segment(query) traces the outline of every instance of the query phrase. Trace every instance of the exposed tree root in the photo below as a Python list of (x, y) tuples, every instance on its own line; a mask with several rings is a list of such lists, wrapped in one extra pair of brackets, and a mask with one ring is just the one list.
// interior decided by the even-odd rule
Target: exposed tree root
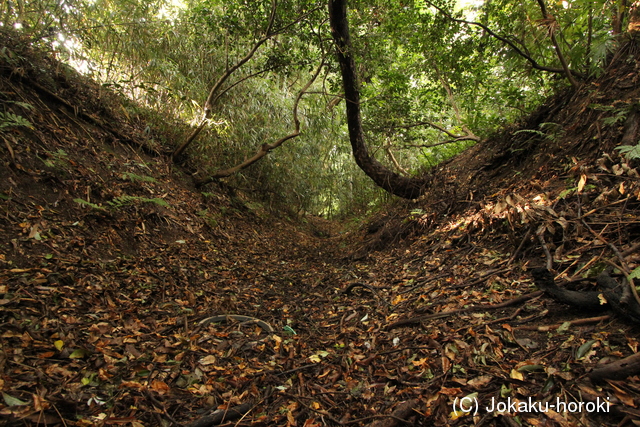
[(623, 286), (618, 283), (605, 272), (601, 273), (597, 278), (597, 283), (603, 291), (573, 291), (559, 287), (555, 282), (553, 276), (549, 270), (542, 268), (535, 268), (531, 273), (537, 286), (542, 289), (558, 301), (586, 311), (601, 311), (609, 308), (613, 309), (615, 313), (626, 319), (635, 323), (640, 323), (640, 306), (634, 298), (624, 298), (625, 294)]
[(243, 315), (225, 314), (206, 318), (199, 322), (199, 326), (205, 326), (212, 323), (227, 322), (230, 320), (234, 320), (246, 324), (250, 323), (254, 323), (268, 333), (273, 333), (274, 331), (273, 327), (266, 322), (256, 318), (249, 316)]
[(253, 408), (253, 403), (249, 402), (246, 402), (242, 404), (226, 410), (219, 410), (210, 415), (201, 418), (191, 423), (186, 427), (209, 427), (218, 425), (225, 421), (229, 421), (237, 419), (241, 417)]
[(612, 363), (608, 364), (603, 367), (595, 369), (588, 375), (593, 381), (603, 381), (608, 379), (613, 380), (620, 380), (640, 373), (640, 353), (635, 354)]

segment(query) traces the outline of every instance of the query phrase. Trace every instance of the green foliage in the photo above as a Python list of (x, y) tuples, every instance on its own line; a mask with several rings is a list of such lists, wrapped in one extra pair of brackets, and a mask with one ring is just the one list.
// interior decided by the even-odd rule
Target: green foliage
[(83, 199), (77, 198), (75, 198), (74, 201), (75, 202), (84, 206), (87, 206), (93, 209), (98, 210), (105, 210), (105, 208), (104, 207), (93, 203)]
[(141, 176), (134, 173), (128, 172), (124, 172), (121, 178), (124, 180), (129, 180), (133, 182), (136, 181), (154, 183), (158, 181), (154, 178), (149, 176)]
[(556, 123), (548, 122), (550, 123), (541, 123), (539, 126), (541, 130), (529, 129), (525, 129), (519, 130), (513, 133), (513, 135), (524, 133), (529, 133), (540, 137), (543, 139), (554, 141), (558, 140), (564, 133), (562, 126)]
[(48, 158), (44, 159), (37, 157), (48, 167), (53, 168), (57, 168), (60, 170), (64, 169), (64, 166), (69, 164), (66, 160), (68, 154), (64, 149), (59, 149), (53, 152), (47, 151)]
[(10, 112), (0, 112), (0, 131), (12, 128), (19, 127), (25, 127), (33, 129), (33, 125), (28, 120), (21, 116), (14, 114)]
[(200, 217), (204, 218), (208, 225), (212, 228), (216, 228), (218, 225), (218, 223), (219, 218), (220, 220), (221, 214), (214, 214), (209, 211), (209, 209), (205, 209), (198, 212), (197, 213)]
[(620, 151), (620, 153), (625, 155), (625, 156), (628, 160), (639, 159), (640, 159), (640, 141), (635, 145), (623, 145), (615, 148)]
[[(481, 138), (533, 108), (565, 80), (531, 67), (531, 63), (481, 28), (458, 20), (477, 21), (509, 40), (541, 65), (560, 68), (537, 3), (497, 0), (463, 8), (453, 1), (353, 0), (349, 2), (349, 17), (362, 95), (362, 117), (370, 150), (383, 165), (395, 168), (385, 151), (389, 147), (398, 163), (411, 174), (417, 174), (469, 147), (474, 142), (464, 141), (429, 147), (450, 138), (430, 123), (459, 136), (469, 130)], [(25, 3), (0, 2), (0, 19), (6, 28), (20, 23), (33, 42), (53, 46), (61, 57), (129, 100), (126, 110), (132, 121), (145, 120), (150, 140), (176, 144), (199, 122), (208, 92), (221, 75), (247, 53), (265, 32), (272, 2), (268, 0), (246, 1), (201, 0), (132, 2), (124, 0), (30, 0)], [(294, 0), (278, 3), (274, 30), (285, 30), (259, 48), (252, 60), (238, 70), (223, 89), (228, 90), (213, 107), (210, 124), (186, 153), (201, 175), (238, 164), (255, 152), (262, 144), (275, 141), (293, 130), (291, 110), (295, 95), (323, 54), (332, 50), (324, 0)], [(248, 191), (266, 209), (340, 217), (346, 213), (362, 215), (390, 199), (353, 162), (343, 115), (344, 101), (335, 104), (342, 91), (338, 66), (330, 54), (322, 76), (300, 103), (301, 135), (227, 181), (230, 186)], [(616, 40), (611, 30), (611, 4), (602, 0), (577, 0), (570, 2), (546, 2), (550, 13), (555, 17), (557, 37), (572, 69), (584, 74), (598, 74)], [(32, 125), (20, 115), (0, 112), (0, 130)], [(563, 130), (550, 123), (528, 131), (535, 138), (560, 139)], [(620, 124), (629, 111), (610, 107), (612, 115), (605, 119), (605, 124)], [(123, 173), (122, 180), (154, 182), (152, 177)], [(160, 200), (112, 200), (116, 206)], [(619, 147), (620, 151), (635, 157), (635, 148)]]
[(564, 199), (578, 189), (577, 187), (571, 187), (562, 191), (558, 196), (559, 199)]
[(597, 111), (601, 111), (610, 113), (611, 115), (602, 119), (602, 124), (609, 126), (615, 125), (624, 122), (629, 113), (634, 106), (635, 105), (631, 105), (625, 104), (621, 106), (609, 105), (593, 104), (589, 107)]
[[(153, 203), (159, 206), (167, 207), (171, 206), (166, 201), (160, 198), (148, 198), (136, 196), (123, 195), (114, 198), (113, 200), (107, 202), (108, 207), (115, 210), (121, 209), (125, 207), (139, 203)], [(90, 207), (93, 209), (105, 211), (108, 208), (79, 198), (77, 198), (73, 201), (79, 204)]]
[(159, 198), (148, 198), (135, 196), (123, 195), (122, 196), (116, 197), (113, 200), (106, 202), (111, 206), (116, 209), (117, 209), (134, 204), (141, 203), (153, 203), (159, 206), (167, 207), (171, 206), (163, 199)]

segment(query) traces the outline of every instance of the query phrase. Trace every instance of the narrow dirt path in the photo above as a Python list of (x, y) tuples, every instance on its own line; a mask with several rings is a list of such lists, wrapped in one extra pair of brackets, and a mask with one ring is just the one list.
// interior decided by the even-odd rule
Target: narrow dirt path
[[(198, 421), (208, 426), (216, 408), (235, 408), (243, 418), (239, 425), (370, 425), (404, 409), (416, 425), (448, 425), (464, 414), (452, 414), (454, 399), (474, 393), (484, 408), (510, 388), (520, 396), (535, 396), (546, 387), (568, 403), (577, 389), (594, 400), (601, 396), (581, 374), (593, 366), (589, 355), (606, 354), (611, 346), (626, 346), (629, 330), (621, 327), (606, 333), (606, 348), (602, 332), (590, 326), (528, 330), (527, 323), (557, 325), (581, 315), (536, 294), (529, 275), (496, 247), (490, 250), (491, 241), (456, 240), (449, 230), (435, 229), (409, 246), (369, 254), (359, 261), (344, 257), (354, 250), (342, 236), (320, 237), (286, 223), (265, 222), (254, 228), (239, 222), (228, 238), (197, 238), (166, 243), (147, 236), (139, 236), (136, 256), (123, 253), (110, 258), (84, 256), (82, 247), (72, 250), (72, 242), (87, 242), (80, 229), (51, 219), (47, 229), (65, 230), (46, 240), (48, 248), (67, 247), (66, 252), (33, 252), (43, 244), (25, 237), (18, 247), (40, 255), (40, 263), (0, 270), (0, 279), (8, 291), (2, 301), (3, 325), (4, 391), (12, 405), (5, 408), (3, 418), (24, 420), (86, 425), (128, 422), (144, 425)], [(502, 416), (485, 410), (476, 421), (493, 422)], [(562, 415), (567, 426), (576, 421), (573, 414)], [(529, 414), (532, 423), (548, 414)], [(105, 227), (102, 236), (116, 231)]]
[[(119, 106), (103, 116), (104, 122), (119, 123), (119, 130), (75, 113), (73, 106), (83, 104), (91, 114), (104, 114), (103, 105), (96, 105), (98, 89), (69, 82), (33, 58), (29, 73), (15, 73), (13, 65), (3, 63), (0, 84), (6, 95), (35, 107), (28, 115), (34, 129), (13, 129), (0, 154), (0, 334), (0, 424), (68, 426), (165, 426), (170, 425), (281, 426), (392, 425), (408, 418), (411, 425), (616, 425), (639, 420), (640, 388), (637, 375), (601, 383), (588, 377), (596, 367), (639, 352), (638, 325), (616, 319), (611, 312), (585, 313), (539, 293), (528, 269), (551, 264), (562, 287), (594, 291), (594, 276), (606, 269), (639, 272), (640, 209), (637, 164), (614, 153), (623, 129), (606, 125), (608, 108), (592, 109), (593, 103), (635, 102), (637, 91), (624, 91), (614, 86), (637, 87), (637, 62), (626, 61), (619, 68), (620, 78), (603, 76), (604, 81), (585, 88), (585, 97), (570, 107), (563, 101), (528, 118), (526, 128), (488, 146), (480, 144), (434, 172), (431, 192), (417, 206), (406, 206), (347, 236), (335, 231), (333, 223), (312, 219), (301, 227), (248, 207), (240, 196), (217, 191), (196, 193), (190, 179), (154, 151), (140, 149), (146, 131), (142, 123), (127, 124)], [(540, 123), (566, 119), (567, 135), (563, 141), (531, 138)], [(65, 90), (55, 94), (37, 82), (51, 73)], [(545, 411), (511, 406), (524, 402), (564, 404)], [(461, 398), (476, 406), (460, 408)]]

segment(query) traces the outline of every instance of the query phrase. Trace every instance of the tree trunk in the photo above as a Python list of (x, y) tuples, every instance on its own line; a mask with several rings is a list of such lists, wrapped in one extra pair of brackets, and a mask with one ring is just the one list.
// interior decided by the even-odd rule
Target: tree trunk
[(425, 190), (425, 181), (417, 178), (404, 177), (390, 170), (370, 155), (365, 144), (360, 112), (360, 96), (356, 78), (355, 63), (351, 55), (351, 46), (346, 11), (346, 0), (329, 0), (329, 11), (331, 28), (334, 40), (336, 44), (338, 60), (341, 68), (346, 104), (347, 121), (352, 152), (359, 167), (379, 186), (390, 193), (403, 198), (412, 199), (419, 197)]

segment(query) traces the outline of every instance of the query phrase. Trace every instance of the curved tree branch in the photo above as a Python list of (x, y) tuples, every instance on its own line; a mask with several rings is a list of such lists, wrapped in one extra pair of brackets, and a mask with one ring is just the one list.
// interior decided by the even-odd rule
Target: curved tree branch
[[(457, 102), (452, 89), (444, 76), (440, 71), (436, 63), (431, 63), (446, 92), (456, 118), (460, 124), (463, 134), (458, 135), (435, 123), (428, 121), (422, 121), (411, 124), (399, 125), (390, 126), (384, 129), (392, 130), (397, 128), (408, 129), (421, 126), (429, 126), (447, 135), (450, 139), (431, 144), (404, 144), (404, 147), (410, 147), (429, 148), (462, 141), (474, 141), (478, 142), (482, 139), (474, 134), (465, 124)], [(406, 174), (402, 169), (398, 169), (401, 173)]]
[[(531, 64), (532, 68), (543, 71), (562, 74), (566, 73), (565, 68), (558, 68), (548, 67), (540, 64), (528, 54), (526, 53), (515, 44), (507, 38), (499, 35), (493, 31), (486, 25), (478, 22), (464, 20), (455, 18), (443, 9), (427, 0), (426, 3), (437, 10), (451, 20), (455, 22), (477, 26), (481, 28), (491, 36), (511, 47), (516, 53), (525, 59)], [(580, 78), (585, 78), (582, 74), (573, 70), (569, 70), (571, 74)]]
[(332, 33), (336, 46), (338, 61), (340, 65), (346, 102), (346, 111), (349, 136), (353, 154), (358, 165), (378, 186), (391, 193), (400, 197), (410, 199), (417, 198), (424, 192), (425, 182), (420, 179), (401, 176), (387, 168), (370, 155), (364, 140), (364, 132), (362, 127), (360, 111), (360, 95), (356, 75), (356, 65), (351, 53), (351, 45), (346, 10), (346, 0), (329, 0), (329, 14)]
[(215, 100), (219, 99), (216, 95), (222, 86), (234, 72), (251, 59), (262, 44), (269, 40), (272, 36), (271, 30), (275, 20), (277, 4), (277, 0), (273, 0), (269, 20), (263, 37), (255, 43), (251, 50), (241, 59), (231, 67), (227, 69), (214, 85), (211, 89), (204, 105), (204, 113), (200, 124), (191, 134), (172, 154), (172, 159), (175, 161), (194, 140), (199, 135), (206, 125), (211, 115), (212, 108)]
[(283, 137), (271, 144), (265, 142), (253, 156), (247, 159), (243, 162), (229, 169), (220, 170), (203, 180), (197, 182), (195, 186), (199, 187), (212, 182), (218, 179), (230, 176), (251, 165), (267, 155), (268, 152), (278, 147), (287, 141), (300, 135), (300, 122), (298, 116), (298, 106), (303, 96), (314, 82), (320, 73), (325, 63), (325, 59), (323, 57), (321, 62), (310, 79), (300, 91), (295, 99), (293, 109), (294, 131), (290, 134)]
[(384, 146), (384, 149), (387, 155), (387, 156), (398, 172), (404, 176), (408, 176), (409, 174), (407, 170), (402, 167), (398, 161), (393, 153), (391, 141), (387, 137), (387, 142)]
[(235, 83), (230, 87), (221, 92), (221, 88), (233, 73), (250, 60), (261, 46), (275, 35), (283, 33), (291, 27), (299, 22), (318, 9), (316, 8), (302, 14), (288, 24), (274, 30), (273, 27), (275, 22), (277, 6), (277, 0), (272, 0), (271, 10), (268, 22), (263, 37), (258, 40), (247, 54), (235, 64), (226, 70), (211, 89), (203, 108), (203, 117), (199, 125), (191, 134), (172, 154), (172, 158), (174, 162), (197, 137), (206, 126), (211, 116), (213, 107), (223, 94), (246, 78)]
[(557, 22), (553, 16), (548, 13), (545, 5), (544, 0), (537, 0), (538, 4), (539, 4), (544, 21), (548, 24), (549, 31), (549, 35), (556, 51), (559, 60), (563, 68), (564, 73), (571, 84), (576, 90), (579, 86), (572, 74), (572, 72), (569, 68), (563, 53), (558, 43), (555, 35), (557, 26)]
[[(406, 147), (415, 147), (428, 148), (461, 141), (474, 141), (478, 142), (482, 139), (464, 127), (463, 130), (468, 133), (457, 135), (441, 126), (429, 121), (421, 121), (416, 123), (396, 125), (384, 129), (395, 129), (399, 128), (404, 129), (409, 129), (421, 126), (429, 126), (447, 135), (451, 139), (432, 144), (405, 144)], [(381, 131), (384, 128), (380, 128)]]

